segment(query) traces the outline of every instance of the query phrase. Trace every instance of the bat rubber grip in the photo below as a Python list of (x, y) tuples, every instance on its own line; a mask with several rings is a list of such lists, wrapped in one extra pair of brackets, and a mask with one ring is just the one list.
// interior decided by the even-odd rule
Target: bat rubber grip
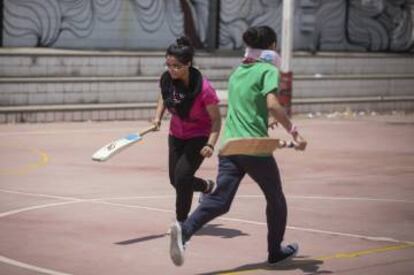
[(286, 148), (294, 148), (295, 147), (295, 143), (293, 141), (289, 141), (288, 143), (287, 141)]
[(139, 132), (139, 135), (142, 136), (150, 132), (154, 131), (157, 127), (156, 125), (151, 125), (151, 126)]

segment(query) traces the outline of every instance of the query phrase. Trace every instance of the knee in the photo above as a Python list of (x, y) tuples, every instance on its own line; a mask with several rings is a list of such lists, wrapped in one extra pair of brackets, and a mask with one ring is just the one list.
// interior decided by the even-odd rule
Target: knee
[(188, 182), (191, 182), (193, 177), (191, 174), (185, 173), (176, 173), (175, 177), (174, 178), (174, 182), (175, 186), (178, 186), (184, 184)]
[(214, 206), (215, 211), (217, 216), (219, 215), (223, 215), (229, 212), (231, 204), (225, 200), (224, 200), (220, 198), (212, 198), (210, 197)]
[(230, 208), (230, 204), (226, 204), (222, 206), (221, 211), (221, 215), (223, 215), (229, 212)]

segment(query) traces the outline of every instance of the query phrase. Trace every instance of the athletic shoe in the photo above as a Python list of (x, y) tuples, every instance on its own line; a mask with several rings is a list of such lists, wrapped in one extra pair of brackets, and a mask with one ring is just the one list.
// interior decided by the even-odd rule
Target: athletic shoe
[(184, 247), (182, 235), (181, 227), (180, 223), (177, 221), (171, 225), (170, 244), (170, 256), (173, 262), (176, 266), (181, 266), (184, 262)]
[(216, 186), (216, 183), (212, 180), (208, 180), (210, 179), (206, 180), (206, 182), (207, 186), (205, 191), (200, 193), (199, 199), (199, 203), (201, 203), (204, 199), (207, 194), (211, 194), (214, 190)]
[(281, 248), (280, 252), (276, 255), (269, 256), (268, 260), (268, 264), (271, 266), (275, 266), (276, 265), (285, 263), (292, 258), (298, 254), (299, 248), (298, 244), (294, 243), (285, 246), (281, 246)]

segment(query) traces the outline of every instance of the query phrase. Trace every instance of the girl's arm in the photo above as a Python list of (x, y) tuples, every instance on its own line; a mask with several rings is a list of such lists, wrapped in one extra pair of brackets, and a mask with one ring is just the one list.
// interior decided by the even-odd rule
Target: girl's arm
[(161, 95), (160, 95), (158, 99), (157, 105), (154, 118), (152, 122), (157, 128), (154, 130), (158, 131), (160, 128), (162, 119), (165, 109), (165, 107), (163, 99)]
[(220, 133), (221, 127), (221, 116), (220, 111), (218, 105), (213, 104), (215, 105), (208, 105), (206, 108), (212, 122), (212, 129), (210, 134), (206, 145), (201, 149), (200, 154), (204, 157), (211, 157), (213, 154), (215, 145), (216, 145)]
[(293, 138), (296, 143), (295, 148), (298, 150), (305, 150), (307, 143), (305, 139), (299, 134), (297, 128), (292, 123), (289, 118), (286, 114), (284, 109), (280, 104), (275, 93), (269, 92), (271, 93), (268, 93), (266, 98), (267, 102), (267, 107), (269, 111), (269, 112), (273, 117), (275, 119), (285, 128), (287, 132), (291, 134)]

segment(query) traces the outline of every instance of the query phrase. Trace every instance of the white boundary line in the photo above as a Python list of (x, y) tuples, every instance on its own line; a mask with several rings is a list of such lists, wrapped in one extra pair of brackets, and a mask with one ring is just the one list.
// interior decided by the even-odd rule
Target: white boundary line
[[(363, 239), (371, 241), (379, 241), (396, 243), (413, 244), (414, 244), (414, 242), (410, 241), (404, 241), (393, 239), (395, 238), (381, 237), (371, 236), (354, 234), (346, 233), (331, 231), (323, 230), (308, 228), (292, 226), (287, 226), (288, 229), (292, 230), (323, 234), (330, 235), (332, 235), (344, 237), (349, 237), (354, 238)], [(265, 222), (260, 222), (242, 219), (234, 218), (227, 218), (223, 217), (217, 219), (228, 221), (242, 223), (265, 226), (268, 224)]]
[[(86, 201), (116, 200), (144, 199), (166, 199), (175, 198), (175, 195), (159, 195), (137, 196), (110, 197), (96, 198), (86, 199), (82, 199), (71, 197), (60, 196), (43, 194), (39, 193), (35, 193), (19, 191), (8, 190), (0, 188), (0, 192), (22, 195), (41, 197), (56, 199)], [(325, 200), (362, 201), (384, 202), (397, 203), (414, 203), (414, 201), (409, 200), (405, 200), (382, 198), (358, 197), (341, 197), (319, 196), (313, 196), (291, 195), (286, 195), (286, 198), (295, 199), (302, 199)], [(264, 196), (260, 194), (261, 195), (236, 195), (237, 198), (264, 198)]]
[[(88, 202), (122, 207), (140, 209), (168, 213), (173, 213), (173, 210), (159, 208), (110, 202), (104, 200), (115, 200), (138, 199), (160, 199), (171, 198), (175, 197), (171, 195), (153, 196), (133, 196), (129, 197), (107, 198), (81, 199), (70, 197), (57, 196), (44, 194), (15, 191), (0, 189), (0, 192), (10, 193), (38, 197), (44, 197), (48, 198), (69, 200), (69, 201), (57, 203), (52, 203), (43, 205), (28, 207), (0, 213), (0, 218), (28, 211), (57, 206), (82, 202)], [(414, 243), (410, 241), (402, 241), (387, 237), (383, 237), (360, 235), (339, 232), (292, 226), (287, 226), (288, 229), (309, 232), (333, 235), (356, 238), (365, 239), (375, 241), (386, 241), (400, 243)], [(379, 201), (392, 202), (413, 203), (412, 201), (385, 199), (362, 198), (362, 197), (357, 198), (347, 197), (349, 198), (339, 197), (301, 196), (286, 196), (288, 197), (302, 199), (318, 199), (341, 200), (358, 200)], [(258, 225), (266, 225), (266, 222), (261, 222), (235, 218), (218, 217), (218, 219), (229, 221), (251, 224)], [(241, 198), (261, 198), (261, 195), (240, 195)]]
[(69, 275), (68, 273), (64, 273), (57, 271), (52, 270), (28, 264), (11, 259), (0, 255), (0, 262), (28, 270), (29, 270), (41, 273), (41, 274), (58, 275)]
[(49, 130), (41, 131), (37, 130), (33, 131), (30, 130), (24, 131), (4, 132), (0, 133), (0, 137), (16, 136), (16, 135), (20, 136), (25, 135), (52, 135), (57, 134), (84, 133), (84, 134), (91, 133), (115, 132), (119, 132), (123, 131), (126, 135), (129, 132), (135, 132), (134, 127), (130, 127), (126, 128), (122, 128), (100, 129), (67, 129), (48, 131)]
[(50, 195), (38, 193), (26, 192), (20, 191), (16, 191), (4, 189), (0, 189), (0, 192), (13, 194), (29, 196), (37, 197), (41, 197), (53, 199), (72, 200), (79, 201), (83, 201), (83, 199), (76, 198), (72, 197), (66, 197), (62, 196)]
[(58, 206), (82, 202), (81, 200), (78, 200), (74, 201), (68, 201), (64, 202), (52, 203), (40, 205), (29, 207), (22, 208), (4, 212), (0, 213), (0, 218), (2, 218), (13, 215), (18, 214), (24, 212), (40, 209)]
[[(405, 203), (414, 203), (414, 201), (408, 200), (391, 199), (383, 198), (379, 198), (359, 197), (340, 197), (320, 196), (306, 196), (296, 195), (288, 196), (287, 194), (286, 198), (295, 199), (305, 199), (326, 200), (334, 200), (341, 201), (339, 200), (347, 201), (345, 200), (354, 201), (365, 201), (382, 202), (386, 202)], [(239, 196), (235, 195), (238, 197), (249, 198), (256, 198), (263, 197), (265, 196), (259, 195), (243, 195)]]

